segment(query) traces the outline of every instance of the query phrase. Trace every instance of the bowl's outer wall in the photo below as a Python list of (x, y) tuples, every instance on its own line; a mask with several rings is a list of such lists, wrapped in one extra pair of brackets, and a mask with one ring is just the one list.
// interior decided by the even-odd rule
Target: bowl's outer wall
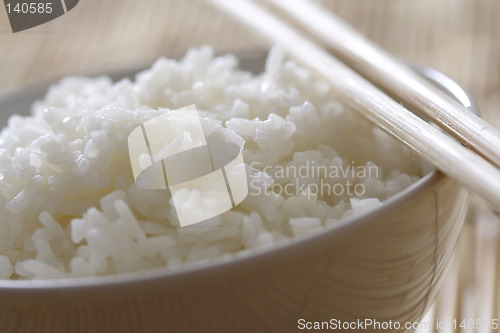
[[(373, 319), (405, 323), (421, 319), (423, 312), (432, 302), (454, 250), (465, 217), (469, 193), (447, 177), (438, 174), (437, 179), (409, 200), (404, 200), (395, 208), (366, 219), (356, 228), (345, 228), (340, 237), (317, 237), (300, 248), (274, 256), (265, 256), (234, 269), (229, 266), (224, 269), (203, 272), (196, 276), (185, 276), (179, 279), (145, 281), (106, 288), (71, 289), (67, 288), (40, 293), (37, 298), (28, 293), (24, 295), (7, 294), (0, 298), (0, 332), (252, 332), (287, 332), (298, 331), (298, 320), (315, 321)], [(379, 331), (366, 328), (364, 332)]]

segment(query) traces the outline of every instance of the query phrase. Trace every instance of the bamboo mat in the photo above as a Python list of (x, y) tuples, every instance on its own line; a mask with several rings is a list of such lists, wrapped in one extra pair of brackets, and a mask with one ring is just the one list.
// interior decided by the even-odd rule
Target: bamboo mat
[[(181, 55), (189, 48), (207, 44), (213, 45), (218, 52), (244, 52), (264, 49), (253, 34), (215, 11), (202, 0), (82, 0), (71, 12), (47, 24), (12, 35), (4, 9), (0, 9), (0, 95), (64, 75), (102, 72), (150, 62), (161, 55)], [(499, 0), (324, 0), (322, 3), (380, 45), (399, 57), (430, 66), (446, 74), (470, 91), (477, 101), (484, 118), (500, 128), (500, 8)], [(500, 280), (498, 219), (478, 200), (474, 198), (454, 261), (438, 298), (426, 320), (451, 320), (500, 318)], [(464, 332), (490, 332), (484, 328), (456, 330)], [(438, 332), (455, 332), (451, 329), (443, 329)], [(429, 328), (418, 332), (431, 332), (436, 331)]]

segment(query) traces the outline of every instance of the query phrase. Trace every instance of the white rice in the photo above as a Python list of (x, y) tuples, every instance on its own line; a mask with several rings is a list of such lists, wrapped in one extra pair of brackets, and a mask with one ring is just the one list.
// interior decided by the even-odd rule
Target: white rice
[[(157, 268), (174, 269), (188, 262), (226, 258), (323, 228), (342, 219), (381, 205), (382, 201), (417, 180), (423, 173), (423, 167), (413, 154), (368, 122), (336, 101), (328, 85), (316, 79), (310, 71), (284, 59), (278, 49), (269, 56), (265, 72), (256, 76), (238, 69), (238, 59), (232, 55), (214, 57), (211, 48), (192, 49), (181, 61), (160, 58), (150, 69), (138, 74), (135, 81), (125, 80), (115, 83), (106, 77), (90, 78), (70, 77), (51, 87), (44, 99), (35, 104), (30, 117), (12, 116), (0, 137), (0, 279), (56, 278), (101, 275)], [(176, 214), (167, 192), (143, 189), (134, 184), (128, 152), (127, 139), (130, 132), (150, 118), (194, 103), (203, 116), (202, 125), (207, 136), (223, 138), (244, 148), (243, 155), (248, 168), (250, 194), (239, 206), (209, 221), (182, 228), (173, 224)], [(376, 176), (360, 177), (349, 175), (334, 177), (316, 175), (299, 179), (305, 190), (289, 195), (274, 190), (296, 181), (297, 177), (271, 174), (281, 168), (313, 168), (319, 165), (345, 170), (349, 167), (369, 167), (377, 171)], [(330, 185), (362, 184), (364, 195), (322, 195), (311, 191), (311, 184), (320, 184), (322, 179)]]

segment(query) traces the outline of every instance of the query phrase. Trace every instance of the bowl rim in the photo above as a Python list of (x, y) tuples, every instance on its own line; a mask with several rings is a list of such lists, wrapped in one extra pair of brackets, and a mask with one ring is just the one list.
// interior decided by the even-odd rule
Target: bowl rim
[[(274, 260), (322, 240), (332, 240), (351, 230), (362, 226), (386, 214), (391, 210), (405, 202), (417, 196), (441, 182), (445, 181), (450, 178), (435, 168), (414, 183), (383, 201), (381, 206), (341, 220), (337, 222), (306, 234), (281, 241), (272, 245), (252, 250), (248, 253), (234, 253), (229, 260), (223, 260), (219, 257), (210, 261), (197, 261), (190, 263), (185, 263), (177, 269), (168, 270), (164, 267), (127, 273), (86, 277), (74, 277), (47, 279), (13, 280), (0, 280), (0, 295), (5, 296), (26, 296), (43, 293), (47, 296), (56, 294), (61, 295), (57, 291), (87, 292), (91, 289), (109, 292), (115, 289), (138, 284), (179, 283), (194, 275), (198, 280), (203, 276), (212, 276), (221, 274)], [(411, 68), (443, 90), (447, 94), (462, 104), (473, 113), (478, 114), (478, 110), (476, 105), (468, 92), (449, 77), (438, 71), (431, 68), (412, 63), (407, 63)], [(117, 79), (121, 74), (137, 72), (140, 68), (111, 72), (110, 76)], [(19, 98), (23, 96), (23, 92), (11, 94), (10, 98)], [(10, 96), (1, 96), (0, 105), (4, 100)], [(256, 56), (250, 54), (249, 59)], [(30, 89), (23, 90), (29, 93)]]

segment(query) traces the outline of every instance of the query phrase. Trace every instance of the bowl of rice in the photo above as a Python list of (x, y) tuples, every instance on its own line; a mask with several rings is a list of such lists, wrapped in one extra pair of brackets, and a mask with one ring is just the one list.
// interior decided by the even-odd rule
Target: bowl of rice
[[(215, 56), (211, 47), (190, 50), (181, 60), (161, 58), (149, 68), (93, 77), (66, 77), (55, 84), (0, 99), (2, 129), (0, 140), (0, 332), (112, 332), (116, 331), (231, 332), (278, 332), (311, 329), (353, 330), (352, 322), (363, 321), (366, 331), (409, 331), (408, 323), (419, 321), (434, 299), (455, 248), (466, 213), (469, 192), (419, 158), (360, 115), (340, 104), (330, 86), (315, 77), (311, 71), (286, 58), (278, 48), (266, 56)], [(183, 119), (182, 107), (195, 104), (205, 135), (240, 146), (247, 174), (248, 196), (234, 208), (208, 221), (182, 227), (175, 223), (176, 211), (168, 192), (142, 188), (135, 183), (127, 146), (130, 133), (146, 121), (164, 114)], [(438, 72), (418, 67), (418, 71), (468, 107), (473, 104), (464, 91)], [(185, 208), (195, 210), (208, 199), (195, 194), (186, 197)]]

